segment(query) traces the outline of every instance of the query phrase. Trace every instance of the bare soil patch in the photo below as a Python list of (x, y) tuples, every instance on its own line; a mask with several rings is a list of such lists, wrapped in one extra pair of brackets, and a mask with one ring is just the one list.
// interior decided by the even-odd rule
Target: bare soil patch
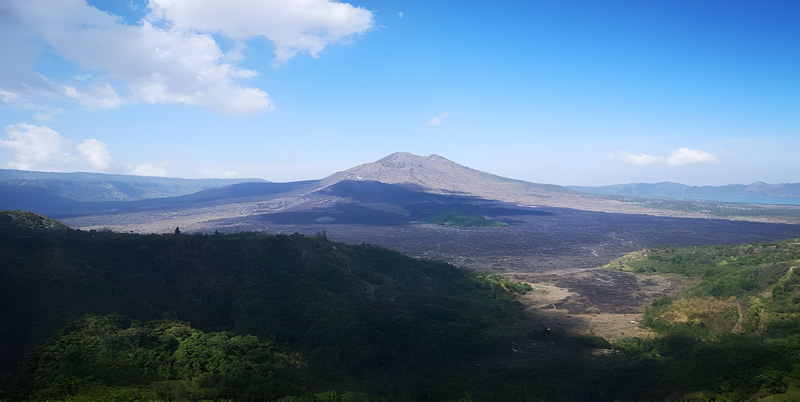
[(592, 333), (610, 340), (628, 336), (649, 336), (650, 332), (639, 325), (645, 307), (658, 297), (667, 296), (674, 297), (689, 284), (684, 278), (675, 277), (635, 274), (594, 268), (592, 269), (573, 269), (536, 273), (510, 273), (506, 275), (511, 279), (531, 284), (533, 290), (522, 296), (521, 302), (527, 306), (532, 320), (555, 331), (577, 334)]

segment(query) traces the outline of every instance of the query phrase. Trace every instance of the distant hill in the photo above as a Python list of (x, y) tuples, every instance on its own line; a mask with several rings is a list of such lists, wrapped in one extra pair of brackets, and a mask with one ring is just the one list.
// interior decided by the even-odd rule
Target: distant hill
[(59, 196), (44, 188), (0, 184), (0, 209), (19, 209), (61, 218), (111, 213), (130, 213), (146, 211), (190, 209), (251, 201), (263, 201), (278, 197), (301, 193), (317, 181), (305, 181), (286, 183), (258, 182), (246, 182), (198, 191), (187, 195), (144, 199), (133, 201), (115, 201), (81, 202)]
[(71, 213), (84, 209), (86, 203), (83, 203), (57, 195), (45, 188), (27, 186), (11, 185), (0, 183), (0, 209), (9, 210), (23, 210), (38, 213), (47, 214), (55, 212), (67, 212)]
[[(800, 222), (800, 207), (792, 206), (765, 207), (699, 203), (690, 201), (581, 193), (561, 186), (527, 182), (502, 177), (463, 166), (437, 155), (420, 156), (402, 152), (316, 180), (286, 183), (256, 182), (235, 182), (215, 179), (193, 180), (78, 173), (70, 174), (0, 170), (0, 209), (20, 209), (53, 216), (66, 222), (74, 228), (112, 228), (123, 231), (148, 232), (172, 231), (176, 226), (192, 231), (222, 230), (216, 225), (224, 219), (227, 227), (240, 227), (244, 220), (252, 230), (263, 230), (265, 222), (288, 224), (350, 223), (376, 225), (384, 224), (403, 225), (424, 220), (437, 213), (454, 212), (499, 218), (510, 209), (554, 207), (596, 212), (697, 218), (737, 219), (774, 222)], [(486, 210), (492, 202), (504, 211)]]
[(12, 170), (0, 169), (0, 184), (6, 188), (13, 187), (44, 189), (47, 194), (81, 202), (122, 201), (130, 201), (153, 198), (172, 197), (194, 193), (198, 191), (245, 182), (267, 182), (260, 179), (187, 179), (126, 175), (91, 173), (67, 173)]
[(2, 210), (0, 213), (0, 231), (6, 232), (13, 231), (17, 231), (27, 229), (69, 229), (68, 226), (58, 221), (45, 216), (25, 211), (15, 210)]
[(771, 184), (760, 182), (747, 185), (736, 184), (721, 186), (692, 186), (669, 182), (659, 183), (636, 183), (595, 187), (575, 186), (568, 186), (570, 189), (584, 193), (608, 195), (639, 197), (652, 197), (688, 200), (706, 200), (724, 202), (800, 205), (800, 183), (793, 183)]

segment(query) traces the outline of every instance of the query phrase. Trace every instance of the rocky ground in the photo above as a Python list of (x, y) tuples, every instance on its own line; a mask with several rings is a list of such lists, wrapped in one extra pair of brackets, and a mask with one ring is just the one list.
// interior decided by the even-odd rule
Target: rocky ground
[(596, 268), (591, 269), (567, 269), (537, 273), (509, 273), (505, 275), (514, 280), (531, 284), (533, 289), (520, 299), (527, 307), (532, 319), (554, 330), (575, 334), (592, 333), (610, 340), (628, 336), (647, 336), (650, 331), (639, 326), (644, 308), (651, 303), (653, 299), (664, 296), (675, 296), (689, 284), (685, 278), (634, 274)]

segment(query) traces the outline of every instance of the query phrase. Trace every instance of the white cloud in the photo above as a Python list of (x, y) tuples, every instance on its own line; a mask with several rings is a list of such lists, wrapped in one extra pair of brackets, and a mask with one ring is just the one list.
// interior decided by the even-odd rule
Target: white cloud
[(679, 148), (671, 153), (666, 159), (667, 163), (672, 166), (681, 166), (706, 163), (715, 161), (717, 159), (714, 155), (704, 151), (694, 150), (687, 148)]
[(631, 153), (629, 149), (625, 149), (608, 155), (608, 158), (614, 160), (619, 160), (623, 162), (635, 165), (642, 166), (658, 162), (660, 158), (647, 154), (635, 154)]
[(48, 127), (23, 124), (10, 125), (6, 127), (7, 140), (0, 140), (0, 147), (11, 149), (15, 158), (7, 163), (8, 168), (26, 170), (39, 169), (53, 169), (58, 170), (59, 166), (67, 165), (74, 159), (69, 150), (72, 145), (70, 141)]
[[(146, 21), (136, 26), (121, 24), (117, 18), (90, 6), (81, 0), (64, 0), (55, 3), (43, 0), (12, 1), (12, 11), (30, 29), (40, 36), (60, 55), (84, 68), (98, 71), (109, 77), (125, 83), (130, 97), (134, 100), (150, 103), (182, 103), (207, 107), (225, 114), (244, 115), (270, 109), (272, 104), (266, 93), (258, 89), (240, 86), (234, 82), (234, 78), (252, 76), (251, 72), (221, 62), (223, 55), (213, 38), (207, 34), (158, 27)], [(91, 109), (101, 109), (117, 107), (122, 104), (115, 89), (107, 82), (87, 79), (87, 88), (83, 90), (67, 85), (61, 86), (59, 91), (64, 96), (77, 101)]]
[[(168, 176), (168, 162), (163, 162), (159, 164), (143, 163), (133, 167), (123, 165), (115, 162), (105, 144), (97, 139), (87, 139), (77, 145), (54, 130), (48, 127), (22, 123), (8, 126), (5, 129), (8, 140), (0, 140), (0, 148), (5, 148), (12, 151), (12, 159), (6, 163), (7, 168), (25, 170), (66, 171), (98, 171), (105, 172), (112, 171), (127, 174), (133, 174), (147, 176)], [(222, 172), (218, 177), (237, 177), (238, 172), (230, 170)]]
[(6, 126), (7, 140), (0, 140), (0, 147), (9, 149), (13, 152), (12, 160), (7, 162), (6, 166), (13, 169), (28, 170), (46, 170), (61, 171), (96, 170), (104, 171), (112, 167), (113, 161), (110, 153), (102, 142), (95, 139), (88, 139), (76, 146), (68, 139), (46, 126), (39, 126), (22, 123)]
[(240, 177), (240, 173), (238, 170), (228, 169), (219, 166), (213, 167), (204, 166), (203, 168), (198, 169), (194, 173), (193, 177), (214, 178), (235, 178)]
[(218, 32), (227, 37), (239, 41), (243, 41), (256, 36), (262, 36), (268, 39), (275, 45), (274, 53), (276, 63), (283, 63), (298, 54), (307, 53), (316, 58), (327, 45), (343, 41), (354, 35), (363, 33), (371, 29), (374, 23), (372, 13), (368, 10), (343, 3), (327, 0), (230, 0), (223, 2), (216, 0), (150, 0), (151, 18), (169, 21), (174, 28), (181, 30), (197, 30), (205, 32)]
[(398, 18), (401, 19), (404, 17), (404, 12), (398, 12)]
[(686, 148), (679, 148), (667, 156), (655, 156), (648, 154), (633, 154), (628, 148), (608, 155), (608, 159), (619, 160), (625, 163), (642, 166), (660, 163), (672, 166), (683, 166), (713, 162), (717, 160), (716, 156), (708, 152)]
[(84, 156), (95, 169), (104, 170), (110, 167), (112, 160), (110, 152), (106, 149), (105, 144), (95, 139), (88, 139), (77, 146), (78, 151)]
[(168, 175), (166, 168), (167, 163), (163, 162), (159, 167), (150, 163), (144, 163), (137, 166), (132, 170), (132, 174), (143, 176), (155, 176), (164, 177)]
[(36, 40), (36, 35), (17, 17), (14, 4), (9, 0), (0, 1), (0, 38), (6, 38), (0, 42), (0, 87), (15, 92), (19, 95), (19, 90), (37, 90), (43, 84), (38, 74), (34, 71), (33, 67), (41, 49)]
[[(85, 0), (5, 0), (0, 3), (0, 36), (16, 38), (0, 43), (0, 86), (14, 92), (4, 91), (1, 99), (6, 102), (20, 91), (39, 96), (65, 98), (78, 102), (91, 110), (116, 108), (128, 101), (152, 103), (179, 103), (204, 107), (229, 115), (247, 115), (273, 109), (271, 98), (262, 89), (241, 85), (236, 81), (256, 76), (258, 72), (237, 67), (234, 63), (242, 59), (246, 40), (259, 36), (267, 37), (275, 46), (275, 61), (281, 63), (302, 52), (317, 57), (325, 47), (369, 30), (373, 25), (372, 13), (364, 9), (329, 0), (232, 0), (224, 2), (208, 0), (151, 0), (149, 17), (135, 25), (127, 25), (118, 17), (89, 6)], [(33, 71), (34, 62), (45, 45), (83, 70), (68, 82), (56, 82)], [(224, 55), (211, 33), (218, 33), (238, 42)]]
[(54, 116), (58, 114), (63, 114), (65, 110), (61, 109), (52, 109), (46, 106), (39, 106), (35, 107), (41, 111), (34, 115), (34, 119), (41, 123), (46, 122), (53, 120)]
[(442, 124), (443, 120), (447, 118), (450, 114), (449, 112), (444, 112), (427, 122), (427, 125), (436, 126), (438, 126)]

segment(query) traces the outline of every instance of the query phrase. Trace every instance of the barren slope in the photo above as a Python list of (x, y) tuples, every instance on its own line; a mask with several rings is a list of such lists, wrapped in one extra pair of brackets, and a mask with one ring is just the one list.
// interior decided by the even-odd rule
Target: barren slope
[[(667, 204), (658, 200), (632, 199), (616, 199), (606, 196), (580, 193), (558, 185), (540, 184), (506, 178), (462, 166), (438, 155), (420, 156), (399, 151), (373, 163), (364, 164), (332, 175), (322, 180), (315, 189), (321, 189), (343, 181), (374, 181), (390, 184), (401, 184), (418, 190), (436, 193), (468, 195), (527, 206), (545, 206), (571, 208), (588, 211), (642, 214), (660, 216), (729, 219), (769, 222), (795, 222), (796, 208), (781, 212), (769, 211), (758, 213), (759, 207), (742, 205), (735, 208), (722, 207), (723, 217), (713, 211), (721, 206), (690, 205), (677, 203)], [(754, 213), (741, 214), (738, 209), (753, 209)]]

